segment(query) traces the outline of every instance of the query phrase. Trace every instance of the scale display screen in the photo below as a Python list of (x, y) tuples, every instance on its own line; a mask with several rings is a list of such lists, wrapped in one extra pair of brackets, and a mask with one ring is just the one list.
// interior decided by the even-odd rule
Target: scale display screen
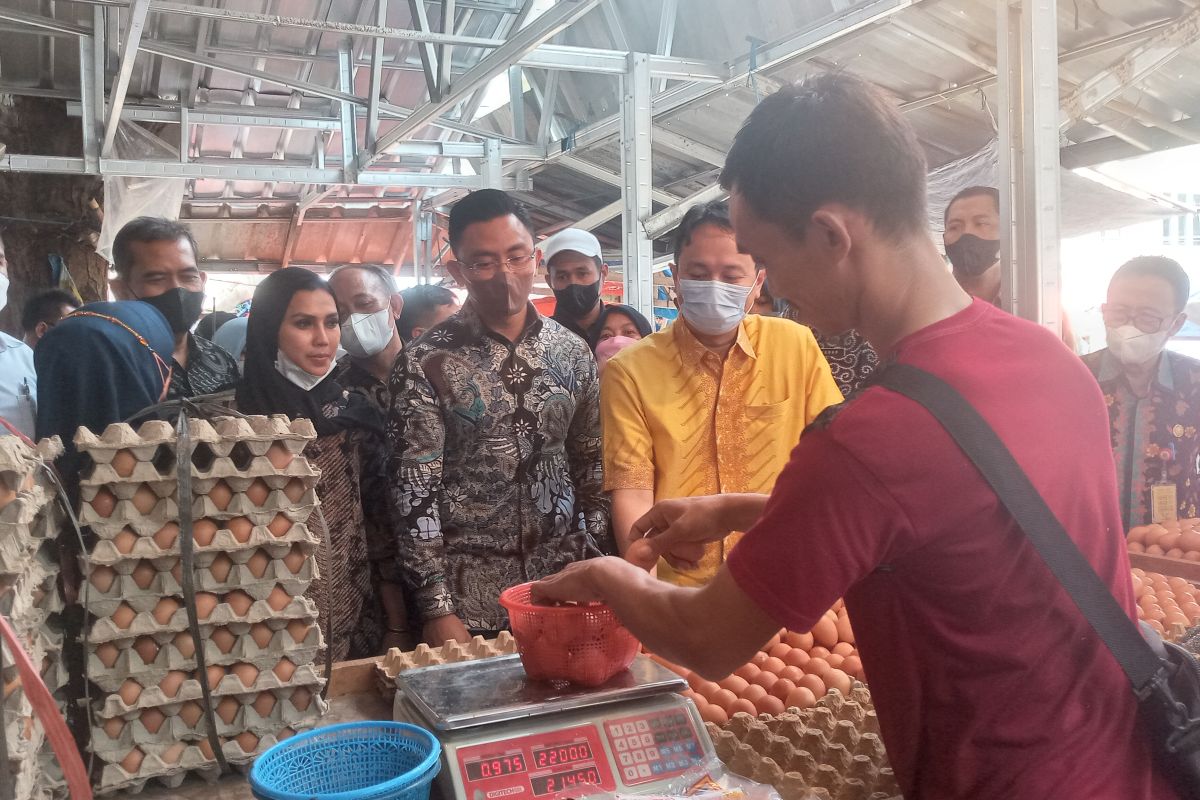
[(585, 740), (572, 744), (546, 748), (534, 748), (532, 752), (535, 768), (545, 768), (565, 764), (571, 764), (583, 761), (591, 761), (593, 757), (590, 745)]
[(518, 752), (487, 759), (478, 759), (466, 762), (464, 766), (468, 780), (475, 781), (516, 774), (524, 773), (527, 768), (523, 754)]
[(565, 772), (534, 777), (531, 782), (533, 796), (541, 796), (553, 794), (583, 786), (599, 786), (602, 782), (599, 770), (594, 765)]

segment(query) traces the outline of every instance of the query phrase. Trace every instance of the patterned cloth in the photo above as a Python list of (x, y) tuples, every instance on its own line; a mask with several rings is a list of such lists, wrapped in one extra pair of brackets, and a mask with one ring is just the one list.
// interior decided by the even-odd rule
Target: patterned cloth
[(348, 357), (338, 365), (335, 378), (342, 387), (348, 389), (356, 389), (366, 396), (382, 415), (386, 417), (390, 404), (390, 391), (386, 381), (382, 381), (360, 366), (354, 359)]
[(1147, 397), (1139, 399), (1130, 388), (1116, 359), (1106, 348), (1082, 358), (1099, 383), (1107, 402), (1123, 519), (1129, 529), (1152, 522), (1151, 486), (1164, 480), (1176, 485), (1177, 514), (1179, 518), (1196, 518), (1200, 513), (1200, 361), (1165, 350)]
[[(639, 341), (614, 356), (605, 367), (601, 396), (604, 435), (605, 489), (652, 489), (655, 500), (736, 492), (769, 493), (805, 427), (825, 408), (843, 399), (808, 328), (787, 321), (752, 314), (740, 324), (737, 340), (723, 359), (702, 345), (682, 320)], [(742, 533), (732, 533), (722, 542), (708, 544), (697, 569), (677, 570), (660, 560), (658, 577), (682, 585), (700, 585), (712, 578)]]
[(469, 629), (503, 629), (508, 617), (496, 600), (505, 587), (555, 573), (569, 563), (610, 550), (608, 502), (602, 490), (598, 390), (595, 364), (585, 342), (528, 306), (528, 324), (513, 344), (487, 329), (468, 302), (460, 313), (430, 330), (404, 352), (393, 374), (388, 431), (394, 450), (389, 472), (400, 525), (398, 538), (402, 567), (423, 621), (455, 612)]
[(230, 354), (209, 340), (192, 334), (188, 334), (188, 363), (186, 369), (172, 358), (172, 376), (167, 399), (171, 400), (198, 396), (234, 389), (239, 380), (239, 372), (237, 362)]
[(849, 396), (858, 390), (879, 366), (879, 357), (859, 332), (852, 330), (844, 334), (833, 336), (825, 336), (813, 331), (817, 343), (828, 362), (834, 379), (843, 395)]

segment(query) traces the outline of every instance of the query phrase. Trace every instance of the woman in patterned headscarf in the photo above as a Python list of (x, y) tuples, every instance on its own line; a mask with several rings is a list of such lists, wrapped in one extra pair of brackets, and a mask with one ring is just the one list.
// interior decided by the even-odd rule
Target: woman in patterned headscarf
[[(320, 577), (309, 590), (321, 614), (331, 613), (329, 646), (336, 661), (377, 655), (383, 651), (385, 631), (398, 634), (406, 631), (406, 621), (395, 551), (390, 536), (368, 537), (367, 530), (390, 533), (394, 528), (383, 519), (368, 527), (366, 519), (386, 517), (389, 512), (386, 499), (361, 489), (385, 465), (383, 419), (363, 394), (343, 390), (333, 375), (340, 335), (339, 319), (333, 295), (322, 278), (307, 269), (287, 268), (274, 272), (256, 288), (246, 336), (244, 376), (236, 391), (237, 408), (247, 414), (284, 414), (292, 418), (309, 418), (319, 436), (304, 453), (322, 472), (316, 489), (329, 530), (329, 547), (318, 548)], [(314, 513), (309, 526), (319, 531), (320, 519)]]

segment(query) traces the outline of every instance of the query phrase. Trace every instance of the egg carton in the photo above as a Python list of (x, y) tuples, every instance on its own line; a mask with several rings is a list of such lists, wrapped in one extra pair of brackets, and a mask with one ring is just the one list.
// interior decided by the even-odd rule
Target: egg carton
[[(79, 518), (81, 524), (91, 527), (97, 526), (113, 531), (113, 536), (122, 528), (136, 522), (147, 521), (157, 521), (156, 530), (169, 521), (177, 520), (179, 515), (178, 506), (174, 496), (159, 496), (154, 506), (145, 512), (140, 511), (131, 500), (116, 500), (112, 511), (107, 517), (98, 513), (90, 501), (83, 504), (80, 509)], [(93, 487), (92, 500), (101, 490), (109, 491), (111, 486)], [(145, 487), (150, 484), (140, 484)]]
[(56, 437), (41, 440), (35, 447), (31, 447), (18, 437), (0, 436), (0, 481), (12, 491), (27, 487), (33, 483), (44, 483), (45, 479), (42, 470), (42, 465), (57, 458), (63, 451), (61, 440)]
[[(111, 617), (94, 620), (88, 635), (89, 641), (96, 643), (135, 638), (140, 635), (183, 631), (188, 627), (187, 613), (180, 600), (175, 598), (160, 598), (160, 602), (170, 601), (177, 606), (166, 616), (169, 605), (163, 608), (164, 619), (161, 623), (155, 617), (153, 612), (137, 612), (127, 628), (119, 627)], [(221, 603), (206, 617), (200, 620), (205, 625), (225, 625), (231, 622), (254, 623), (274, 619), (314, 618), (317, 612), (313, 601), (303, 596), (293, 596), (287, 604), (276, 610), (265, 601), (253, 602), (245, 615), (239, 615), (226, 603)]]
[(496, 639), (486, 640), (481, 636), (476, 636), (467, 644), (449, 641), (440, 647), (432, 648), (422, 642), (412, 651), (402, 652), (397, 648), (390, 649), (375, 667), (377, 681), (380, 692), (387, 697), (396, 690), (395, 678), (402, 672), (413, 668), (476, 660), (513, 654), (517, 653), (516, 642), (509, 631), (501, 631)]
[(310, 514), (318, 503), (315, 490), (309, 488), (300, 502), (293, 502), (280, 491), (270, 493), (263, 506), (256, 505), (243, 493), (234, 493), (225, 508), (221, 508), (206, 494), (193, 496), (192, 511), (194, 518), (206, 517), (227, 519), (236, 516), (244, 516), (250, 518), (255, 525), (267, 525), (278, 513), (283, 513), (294, 521), (307, 521)]
[(110, 464), (118, 451), (129, 450), (138, 461), (148, 462), (152, 460), (159, 446), (172, 444), (175, 440), (175, 431), (173, 423), (161, 420), (147, 420), (140, 425), (136, 431), (127, 422), (110, 423), (99, 436), (89, 429), (81, 427), (77, 430), (74, 439), (75, 446), (79, 451), (88, 453), (96, 464)]
[[(107, 794), (121, 790), (136, 794), (142, 790), (150, 779), (155, 779), (168, 789), (177, 789), (189, 773), (197, 772), (207, 779), (216, 779), (217, 765), (206, 738), (193, 743), (177, 742), (146, 747), (151, 751), (144, 753), (135, 771), (127, 771), (121, 764), (132, 750), (126, 752), (119, 762), (105, 763), (96, 790), (97, 794)], [(257, 755), (280, 741), (276, 735), (269, 735), (258, 739), (251, 752), (246, 752), (235, 738), (222, 742), (222, 751), (229, 764), (249, 765)]]
[(8, 590), (0, 593), (0, 613), (9, 619), (10, 624), (19, 629), (30, 629), (42, 625), (48, 616), (62, 611), (63, 605), (55, 584), (58, 573), (58, 566), (53, 560), (53, 554), (49, 542), (44, 544), (33, 552), (25, 563), (24, 568), (8, 582)]
[[(308, 442), (316, 438), (315, 428), (310, 420), (303, 418), (292, 420), (283, 415), (253, 415), (245, 417), (217, 417), (210, 424), (197, 419), (195, 439), (209, 441), (215, 454), (219, 456), (229, 456), (235, 444), (243, 442), (254, 456), (265, 456), (272, 444), (278, 444), (294, 456), (300, 454)], [(208, 434), (203, 427), (207, 424), (213, 433)]]
[[(215, 704), (214, 713), (218, 735), (229, 738), (247, 730), (259, 736), (277, 733), (286, 728), (296, 730), (313, 725), (330, 708), (317, 692), (309, 687), (293, 687), (274, 691), (225, 696)], [(131, 747), (204, 738), (207, 734), (207, 721), (199, 702), (193, 701), (182, 705), (179, 713), (168, 715), (158, 708), (135, 711), (125, 716), (96, 720), (91, 732), (91, 749), (107, 761), (119, 761)]]
[(66, 780), (56, 756), (51, 748), (44, 747), (38, 757), (35, 777), (34, 792), (34, 797), (40, 800), (50, 800), (54, 798), (63, 798), (68, 796)]
[(287, 463), (283, 466), (276, 466), (268, 456), (251, 456), (247, 459), (236, 459), (231, 456), (213, 456), (211, 462), (203, 469), (193, 468), (193, 475), (196, 480), (206, 480), (242, 478), (249, 482), (255, 479), (282, 478), (281, 486), (292, 479), (300, 479), (308, 485), (315, 484), (319, 478), (321, 472), (303, 455), (289, 453)]
[[(284, 661), (278, 658), (276, 669), (257, 670), (251, 683), (247, 685), (235, 674), (224, 667), (210, 664), (208, 668), (212, 673), (221, 672), (220, 680), (215, 680), (215, 674), (210, 676), (210, 694), (214, 697), (223, 697), (227, 695), (241, 695), (297, 686), (321, 686), (324, 681), (318, 674), (313, 664), (295, 664), (291, 675), (285, 680), (275, 671)], [(197, 679), (190, 677), (182, 682), (173, 696), (168, 697), (159, 686), (143, 687), (130, 704), (117, 693), (111, 694), (96, 704), (96, 714), (103, 719), (118, 716), (124, 716), (136, 709), (161, 707), (164, 713), (175, 714), (185, 702), (202, 698), (203, 694)]]
[[(0, 508), (0, 537), (6, 537), (17, 534), (16, 526), (30, 526), (43, 508), (53, 500), (55, 492), (35, 482), (32, 486), (20, 489), (15, 496)], [(1, 441), (10, 437), (0, 437)]]
[(795, 800), (815, 788), (823, 788), (836, 800), (872, 797), (876, 792), (888, 797), (899, 793), (889, 765), (868, 691), (862, 684), (856, 684), (848, 698), (833, 689), (811, 709), (794, 709), (774, 717), (737, 714), (721, 729), (709, 724), (709, 731), (719, 758), (735, 773), (775, 787), (786, 800)]
[[(228, 528), (218, 528), (212, 541), (205, 545), (195, 544), (194, 548), (197, 564), (203, 564), (203, 557), (224, 552), (237, 563), (237, 553), (245, 552), (248, 559), (254, 549), (263, 548), (273, 558), (283, 558), (294, 545), (300, 545), (309, 553), (320, 541), (299, 516), (307, 520), (308, 512), (301, 512), (293, 517), (287, 510), (251, 516), (251, 530), (241, 540)], [(92, 530), (100, 536), (88, 557), (89, 563), (113, 567), (121, 561), (140, 558), (154, 559), (180, 556), (177, 521), (167, 522), (145, 521), (140, 523), (98, 529), (94, 525)], [(267, 527), (278, 514), (283, 514), (291, 525), (279, 536), (275, 536)], [(211, 520), (225, 524), (230, 520)], [(118, 539), (127, 529), (130, 534)], [(256, 516), (266, 521), (254, 522)], [(165, 548), (159, 543), (170, 541)]]
[[(190, 632), (184, 631), (174, 635), (144, 636), (118, 647), (110, 642), (93, 647), (88, 657), (89, 677), (104, 692), (116, 692), (126, 679), (133, 679), (144, 686), (156, 685), (171, 671), (190, 673), (196, 669), (195, 651)], [(212, 638), (214, 630), (202, 631), (205, 663), (222, 667), (240, 663), (250, 663), (260, 670), (269, 669), (284, 656), (296, 664), (313, 663), (323, 642), (319, 626), (308, 621), (301, 641), (297, 643), (285, 626), (288, 620), (275, 620), (280, 629), (264, 628), (264, 632), (270, 636), (266, 646), (260, 647), (251, 633), (234, 634), (231, 629), (240, 628), (247, 630), (252, 626), (242, 624), (215, 629), (226, 631), (231, 639), (229, 649), (223, 652), (219, 640)], [(152, 654), (152, 660), (147, 664), (145, 657)]]
[(17, 800), (31, 800), (35, 797), (39, 800), (47, 796), (35, 794), (38, 790), (38, 762), (36, 757), (28, 757), (11, 763), (10, 767), (13, 781), (13, 797)]

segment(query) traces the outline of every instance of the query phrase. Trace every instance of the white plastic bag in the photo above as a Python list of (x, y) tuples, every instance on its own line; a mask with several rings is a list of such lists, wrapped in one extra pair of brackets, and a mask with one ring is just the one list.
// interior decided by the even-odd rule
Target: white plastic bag
[[(104, 181), (104, 202), (102, 227), (96, 248), (99, 255), (112, 263), (112, 244), (116, 235), (125, 224), (136, 217), (146, 215), (178, 219), (185, 188), (185, 179), (175, 178), (106, 177)], [(179, 155), (177, 150), (142, 127), (131, 121), (120, 121), (115, 135), (113, 154), (116, 159), (145, 160), (178, 160)]]

